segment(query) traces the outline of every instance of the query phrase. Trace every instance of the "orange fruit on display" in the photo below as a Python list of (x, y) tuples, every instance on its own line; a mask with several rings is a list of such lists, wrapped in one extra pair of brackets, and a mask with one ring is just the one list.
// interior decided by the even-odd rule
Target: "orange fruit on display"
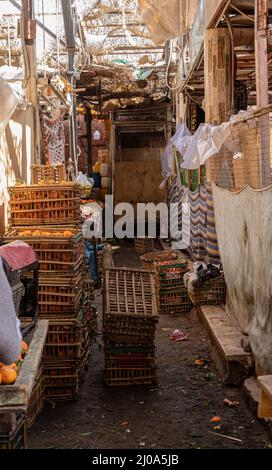
[(21, 342), (22, 346), (22, 350), (26, 352), (28, 350), (28, 346), (26, 342), (22, 340), (22, 344)]
[(0, 369), (1, 379), (1, 384), (5, 385), (9, 385), (14, 383), (15, 382), (17, 377), (17, 373), (15, 369), (5, 366)]
[(222, 420), (221, 417), (217, 416), (215, 416), (209, 420), (212, 422), (220, 422)]
[(9, 365), (4, 364), (0, 362), (0, 369), (3, 367), (9, 367), (9, 368), (17, 370), (17, 364), (15, 362)]

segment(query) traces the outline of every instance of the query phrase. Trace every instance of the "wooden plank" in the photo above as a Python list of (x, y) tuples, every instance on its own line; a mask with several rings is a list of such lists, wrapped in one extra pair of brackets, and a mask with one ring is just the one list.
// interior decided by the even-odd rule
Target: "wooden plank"
[(246, 356), (251, 357), (251, 354), (245, 352), (241, 345), (241, 340), (244, 336), (234, 327), (230, 323), (225, 311), (221, 306), (203, 306), (200, 308), (203, 319), (224, 355), (228, 361), (238, 361), (245, 358)]
[(16, 386), (26, 388), (27, 399), (29, 399), (35, 383), (35, 379), (40, 365), (43, 350), (48, 330), (49, 320), (38, 320), (37, 325), (35, 330), (26, 356), (19, 373), (18, 378), (16, 381)]
[(5, 407), (19, 407), (25, 409), (27, 408), (28, 399), (27, 388), (25, 385), (19, 385), (15, 384), (13, 385), (1, 385), (0, 394), (0, 410), (3, 406), (2, 412), (6, 412)]
[[(214, 1), (213, 3), (215, 4), (219, 4), (214, 8), (213, 13), (210, 17), (209, 9), (209, 5), (207, 5), (206, 10), (207, 8), (208, 12), (205, 11), (206, 15), (206, 18), (207, 28), (212, 28), (217, 27), (221, 19), (228, 7), (230, 3), (230, 0), (219, 0), (219, 2)], [(211, 6), (210, 9), (212, 9), (211, 7), (212, 7), (216, 6), (212, 4)]]
[(13, 409), (13, 411), (19, 411), (26, 410), (28, 403), (35, 381), (37, 373), (41, 360), (42, 353), (46, 338), (49, 320), (39, 320), (36, 328), (25, 359), (20, 370), (15, 384), (0, 386), (0, 413), (4, 413)]
[(263, 376), (259, 376), (258, 379), (259, 382), (263, 390), (270, 399), (272, 402), (272, 375), (267, 375)]
[(272, 418), (272, 401), (271, 397), (267, 395), (266, 391), (263, 389), (262, 388), (260, 401), (258, 407), (258, 417), (261, 418)]

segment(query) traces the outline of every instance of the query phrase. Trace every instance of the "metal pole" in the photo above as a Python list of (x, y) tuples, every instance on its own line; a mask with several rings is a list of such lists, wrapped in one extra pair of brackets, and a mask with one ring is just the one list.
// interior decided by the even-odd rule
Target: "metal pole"
[(33, 109), (33, 120), (34, 126), (33, 133), (35, 152), (35, 163), (40, 163), (40, 126), (37, 95), (37, 81), (36, 58), (36, 23), (34, 19), (34, 9), (33, 0), (22, 0), (21, 29), (21, 38), (25, 61), (27, 62), (26, 96), (28, 100), (31, 104)]
[[(61, 0), (64, 24), (66, 42), (66, 46), (68, 54), (68, 67), (67, 74), (68, 80), (72, 87), (75, 88), (75, 69), (74, 64), (76, 47), (75, 36), (76, 27), (75, 14), (75, 8), (71, 4), (71, 0)], [(77, 114), (76, 107), (76, 98), (73, 93), (72, 104), (72, 110), (70, 116), (70, 158), (74, 165), (76, 176), (78, 171), (77, 166), (77, 127), (76, 118)]]
[(93, 164), (92, 157), (92, 116), (91, 111), (88, 106), (85, 106), (86, 116), (86, 125), (87, 143), (88, 163), (88, 176), (91, 176)]

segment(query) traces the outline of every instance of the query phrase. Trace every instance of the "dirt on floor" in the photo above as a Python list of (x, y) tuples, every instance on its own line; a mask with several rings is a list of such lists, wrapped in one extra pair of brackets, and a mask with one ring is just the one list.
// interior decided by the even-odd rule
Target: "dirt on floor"
[[(200, 448), (264, 448), (269, 446), (269, 438), (265, 429), (248, 407), (242, 391), (237, 388), (226, 388), (221, 384), (209, 354), (209, 344), (206, 333), (194, 309), (188, 313), (177, 316), (161, 316), (157, 329), (156, 340), (158, 373), (158, 386), (148, 387), (142, 386), (118, 388), (107, 387), (103, 381), (103, 366), (102, 337), (92, 347), (90, 364), (85, 380), (81, 387), (77, 401), (53, 405), (47, 404), (29, 434), (29, 448), (133, 449)], [(120, 252), (114, 255), (115, 265), (134, 267), (140, 265), (131, 244), (124, 243)], [(187, 340), (177, 343), (170, 340), (168, 335), (175, 329), (179, 329), (190, 334)], [(239, 402), (239, 406), (231, 407), (226, 406), (223, 401), (226, 397), (233, 401)], [(97, 291), (96, 301), (101, 313), (101, 295)], [(216, 423), (210, 422), (213, 416), (219, 416), (222, 420)], [(203, 366), (195, 364), (196, 359), (204, 360)]]

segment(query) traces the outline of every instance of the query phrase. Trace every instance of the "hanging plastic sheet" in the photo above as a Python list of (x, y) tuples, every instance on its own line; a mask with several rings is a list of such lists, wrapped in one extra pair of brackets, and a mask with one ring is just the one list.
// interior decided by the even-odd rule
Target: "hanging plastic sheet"
[(201, 124), (195, 133), (192, 137), (189, 145), (184, 155), (184, 160), (182, 164), (182, 168), (191, 169), (196, 169), (205, 163), (208, 159), (217, 154), (218, 154), (223, 145), (229, 141), (231, 132), (230, 123), (224, 123), (219, 126), (214, 126), (210, 124)]
[(138, 0), (139, 6), (143, 14), (143, 21), (147, 24), (152, 40), (156, 45), (164, 43), (167, 40), (181, 36), (187, 32), (191, 27), (193, 25), (196, 13), (199, 6), (199, 0)]
[(19, 97), (16, 92), (12, 89), (6, 81), (0, 78), (0, 137), (4, 132), (9, 120), (13, 114), (19, 101)]
[[(225, 122), (218, 126), (207, 123), (200, 125), (194, 135), (189, 140), (188, 138), (184, 141), (187, 147), (181, 167), (187, 169), (196, 169), (205, 164), (208, 159), (217, 155), (222, 149), (235, 154), (241, 152), (240, 143), (239, 141), (234, 139), (232, 131), (232, 127), (236, 120), (240, 118), (240, 112), (238, 115), (234, 116), (227, 122)], [(179, 143), (179, 145), (183, 145), (183, 138)]]
[(265, 190), (254, 190), (248, 187), (237, 193), (230, 192), (213, 185), (213, 193), (216, 227), (219, 246), (228, 292), (228, 302), (229, 312), (232, 323), (239, 326), (242, 331), (248, 334), (253, 353), (266, 374), (272, 374), (272, 316), (271, 312), (272, 282), (271, 270), (272, 260), (272, 232), (269, 228), (272, 223), (272, 186)]
[(168, 177), (175, 174), (175, 165), (173, 153), (173, 147), (171, 142), (169, 142), (165, 150), (161, 156), (161, 161), (162, 175), (164, 179), (164, 180)]
[(175, 148), (182, 154), (180, 155), (184, 155), (191, 141), (192, 134), (191, 133), (187, 127), (186, 124), (182, 123), (178, 127), (176, 132), (172, 138), (171, 137), (170, 141)]

